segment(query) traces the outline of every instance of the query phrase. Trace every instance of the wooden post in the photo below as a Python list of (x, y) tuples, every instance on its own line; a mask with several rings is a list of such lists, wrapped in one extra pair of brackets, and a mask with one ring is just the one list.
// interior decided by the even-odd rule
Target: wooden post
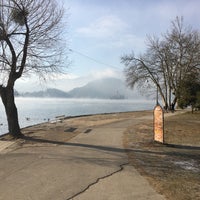
[(162, 143), (164, 143), (164, 113), (162, 107), (158, 104), (157, 104), (154, 109), (154, 141)]

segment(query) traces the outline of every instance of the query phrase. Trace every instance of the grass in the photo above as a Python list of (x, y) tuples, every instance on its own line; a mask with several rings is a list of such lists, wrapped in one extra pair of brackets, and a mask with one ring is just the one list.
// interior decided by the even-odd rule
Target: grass
[(181, 115), (177, 115), (173, 116), (170, 117), (165, 120), (165, 133), (166, 137), (165, 138), (167, 143), (178, 144), (183, 145), (200, 146), (200, 112), (196, 112), (193, 114), (190, 113), (192, 112), (188, 112)]
[(168, 200), (188, 200), (192, 199), (195, 200), (200, 199), (200, 112), (196, 112), (195, 114), (188, 113), (175, 115), (165, 118), (165, 144), (159, 144), (152, 141), (153, 135), (153, 126), (152, 121), (146, 120), (128, 129), (125, 133), (124, 145), (130, 151), (127, 151), (129, 158), (131, 164), (138, 169), (139, 172), (148, 179), (150, 183), (159, 193), (164, 195)]

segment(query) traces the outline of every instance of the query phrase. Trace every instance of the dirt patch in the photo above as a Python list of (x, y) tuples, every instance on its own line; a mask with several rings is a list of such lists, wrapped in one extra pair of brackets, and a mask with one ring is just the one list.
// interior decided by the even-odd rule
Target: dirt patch
[(91, 127), (98, 126), (102, 125), (116, 122), (121, 121), (126, 119), (140, 117), (149, 115), (150, 111), (139, 111), (137, 112), (126, 112), (106, 114), (100, 114), (88, 116), (72, 118), (69, 118), (66, 122), (72, 126), (79, 126), (86, 127), (84, 126)]
[(125, 134), (124, 142), (129, 158), (131, 164), (138, 169), (141, 174), (146, 177), (159, 193), (164, 194), (168, 200), (183, 200), (200, 199), (200, 123), (200, 113), (191, 114), (190, 112), (185, 114), (175, 115), (165, 118), (165, 142), (168, 143), (164, 145), (153, 142), (153, 126), (152, 121), (146, 120), (128, 129)]

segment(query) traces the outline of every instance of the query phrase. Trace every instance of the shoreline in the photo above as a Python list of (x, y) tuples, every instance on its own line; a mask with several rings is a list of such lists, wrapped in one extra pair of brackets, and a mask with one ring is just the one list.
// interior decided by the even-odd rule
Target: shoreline
[[(152, 116), (153, 114), (153, 108), (151, 109), (142, 110), (128, 111), (116, 112), (102, 113), (90, 114), (74, 115), (68, 116), (62, 115), (66, 117), (63, 118), (63, 120), (73, 119), (87, 117), (103, 115), (104, 115), (108, 116), (106, 115), (121, 114), (135, 113), (140, 112), (148, 112), (152, 111)], [(52, 118), (50, 121), (41, 122), (34, 124), (26, 126), (21, 128), (22, 131), (26, 129), (31, 128), (37, 126), (41, 126), (47, 124), (51, 124), (60, 122), (59, 121), (59, 119), (55, 119), (58, 117), (56, 115), (53, 120)], [(176, 111), (172, 113), (170, 112), (164, 112), (165, 117), (169, 117), (169, 116), (177, 114), (181, 112), (184, 112), (182, 113), (189, 111), (188, 109), (181, 109), (183, 110), (176, 109), (178, 110), (174, 110)], [(9, 135), (9, 133), (2, 133), (4, 134), (0, 134), (0, 140), (4, 137)]]
[[(153, 109), (154, 105), (155, 104), (150, 101), (147, 102), (135, 100), (113, 100), (91, 99), (75, 99), (67, 101), (62, 99), (47, 99), (39, 99), (31, 98), (27, 101), (26, 99), (17, 99), (16, 104), (18, 111), (18, 116), (21, 129), (22, 128), (43, 123), (48, 122), (48, 120), (54, 120), (56, 116), (61, 115), (65, 115), (69, 117), (85, 115), (119, 112), (124, 112), (142, 110), (149, 110)], [(7, 120), (3, 106), (0, 102), (0, 135), (8, 133)]]
[[(102, 115), (105, 116), (112, 115), (129, 114), (134, 114), (138, 112), (138, 113), (141, 112), (151, 112), (152, 110), (152, 115), (153, 113), (153, 109), (149, 109), (151, 110), (143, 110), (129, 111), (116, 112), (104, 113), (88, 114), (79, 115), (71, 116), (65, 116), (63, 119), (64, 121), (67, 120), (81, 118), (88, 117), (97, 116), (97, 117)], [(56, 116), (52, 120), (39, 123), (23, 127), (22, 129), (21, 127), (21, 131), (31, 128), (33, 128), (39, 126), (51, 124), (55, 124), (58, 123), (62, 124), (63, 123), (58, 121), (56, 122)], [(8, 134), (10, 133), (2, 133), (4, 134), (0, 135), (0, 140), (5, 137), (10, 135)], [(55, 121), (55, 122), (51, 123), (53, 121)]]

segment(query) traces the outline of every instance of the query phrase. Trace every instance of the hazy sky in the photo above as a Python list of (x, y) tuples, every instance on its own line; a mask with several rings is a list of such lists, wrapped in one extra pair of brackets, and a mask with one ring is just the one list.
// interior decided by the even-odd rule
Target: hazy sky
[[(66, 9), (66, 14), (67, 20), (66, 27), (62, 27), (67, 31), (65, 37), (67, 40), (67, 47), (66, 54), (68, 54), (71, 64), (67, 70), (68, 74), (59, 77), (54, 82), (48, 83), (43, 87), (54, 87), (62, 89), (66, 91), (74, 87), (82, 85), (93, 79), (110, 76), (115, 77), (123, 77), (123, 66), (120, 62), (120, 56), (129, 53), (133, 51), (137, 54), (145, 52), (145, 42), (147, 35), (154, 35), (159, 36), (170, 28), (171, 21), (175, 19), (176, 16), (183, 16), (186, 25), (190, 25), (195, 29), (200, 29), (200, 11), (199, 13), (200, 4), (200, 0), (62, 0)], [(38, 85), (34, 83), (35, 80), (22, 79), (18, 81), (16, 88), (20, 90), (28, 90), (30, 84), (35, 86), (32, 90), (37, 90)]]

